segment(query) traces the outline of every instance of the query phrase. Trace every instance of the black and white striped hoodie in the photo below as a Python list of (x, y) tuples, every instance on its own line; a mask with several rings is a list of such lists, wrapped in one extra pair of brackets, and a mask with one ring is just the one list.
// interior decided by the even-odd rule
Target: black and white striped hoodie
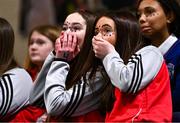
[[(30, 103), (33, 104), (38, 104), (38, 102), (43, 102), (42, 100), (43, 93), (44, 95), (44, 100), (47, 112), (53, 116), (69, 117), (78, 116), (82, 115), (87, 113), (98, 109), (100, 102), (100, 95), (102, 90), (101, 88), (103, 84), (102, 77), (100, 73), (101, 72), (97, 72), (94, 82), (93, 89), (93, 91), (89, 84), (89, 82), (87, 79), (87, 83), (85, 83), (82, 78), (78, 83), (68, 90), (65, 89), (65, 84), (66, 78), (70, 68), (69, 64), (65, 62), (61, 61), (54, 61), (55, 57), (53, 53), (50, 53), (46, 59), (44, 64), (35, 82), (35, 84), (31, 92), (30, 99)], [(96, 95), (93, 94), (96, 93)], [(88, 74), (87, 77), (88, 78)]]
[(31, 78), (29, 74), (23, 69), (21, 68), (14, 68), (4, 73), (0, 78), (0, 121), (5, 118), (7, 118), (16, 113), (22, 108), (25, 106), (29, 103), (29, 97), (30, 91), (32, 87), (33, 83)]

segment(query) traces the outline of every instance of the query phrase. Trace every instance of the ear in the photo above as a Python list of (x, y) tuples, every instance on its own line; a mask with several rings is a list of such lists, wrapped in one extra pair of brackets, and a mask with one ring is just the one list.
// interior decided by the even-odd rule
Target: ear
[(171, 11), (167, 13), (167, 23), (169, 23), (169, 24), (174, 21), (175, 17), (174, 13)]

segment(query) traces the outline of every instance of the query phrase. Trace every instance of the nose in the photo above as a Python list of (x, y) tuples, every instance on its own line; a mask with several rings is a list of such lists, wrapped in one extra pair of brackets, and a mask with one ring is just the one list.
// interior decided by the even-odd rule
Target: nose
[(36, 43), (34, 43), (30, 45), (29, 48), (29, 49), (34, 50), (38, 48), (36, 47), (38, 47)]
[(63, 32), (67, 32), (66, 33), (72, 32), (70, 28), (68, 28), (68, 29)]
[(141, 24), (145, 22), (146, 20), (146, 16), (143, 14), (141, 14), (139, 18), (139, 23)]
[(101, 31), (97, 33), (99, 34), (95, 35), (98, 37), (103, 37), (103, 35)]

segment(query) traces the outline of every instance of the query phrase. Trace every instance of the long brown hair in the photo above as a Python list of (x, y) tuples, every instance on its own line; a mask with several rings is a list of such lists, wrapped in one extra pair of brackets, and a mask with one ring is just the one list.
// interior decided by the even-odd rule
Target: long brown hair
[[(116, 52), (117, 51), (123, 60), (125, 64), (129, 61), (128, 60), (131, 56), (133, 54), (139, 49), (147, 45), (148, 45), (144, 40), (140, 32), (140, 28), (136, 16), (134, 15), (130, 12), (125, 10), (120, 10), (122, 11), (116, 11), (106, 12), (97, 17), (96, 22), (102, 17), (107, 17), (113, 20), (116, 26), (117, 33), (117, 37), (115, 45)], [(105, 81), (104, 88), (102, 95), (101, 103), (102, 103), (101, 107), (102, 111), (106, 112), (107, 111), (111, 111), (115, 99), (114, 94), (114, 87), (111, 83), (105, 72), (104, 75), (103, 73), (105, 79), (106, 78), (107, 81)]]
[(14, 44), (15, 40), (14, 33), (13, 29), (9, 22), (5, 19), (4, 18), (0, 18), (0, 75), (6, 71), (17, 66), (17, 64), (13, 57)]
[[(95, 20), (95, 15), (92, 13), (86, 10), (78, 10), (75, 12), (73, 13), (78, 13), (83, 17), (86, 22), (87, 27), (86, 30), (84, 41), (82, 48), (78, 55), (79, 56), (76, 56), (74, 60), (70, 62), (70, 68), (71, 68), (67, 77), (66, 84), (66, 89), (68, 89), (70, 88), (79, 81), (82, 77), (85, 78), (86, 74), (90, 69), (92, 66), (94, 55), (91, 49), (92, 49), (92, 43), (93, 31), (93, 27)], [(86, 81), (86, 79), (83, 80)]]

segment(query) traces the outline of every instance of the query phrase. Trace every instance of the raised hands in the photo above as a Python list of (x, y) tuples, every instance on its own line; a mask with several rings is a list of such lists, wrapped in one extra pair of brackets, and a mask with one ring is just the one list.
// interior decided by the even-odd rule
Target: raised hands
[(77, 36), (73, 33), (72, 32), (66, 33), (67, 32), (62, 32), (60, 36), (56, 41), (55, 46), (56, 58), (60, 58), (66, 60), (66, 61), (70, 61), (80, 52), (80, 48), (78, 42)]

